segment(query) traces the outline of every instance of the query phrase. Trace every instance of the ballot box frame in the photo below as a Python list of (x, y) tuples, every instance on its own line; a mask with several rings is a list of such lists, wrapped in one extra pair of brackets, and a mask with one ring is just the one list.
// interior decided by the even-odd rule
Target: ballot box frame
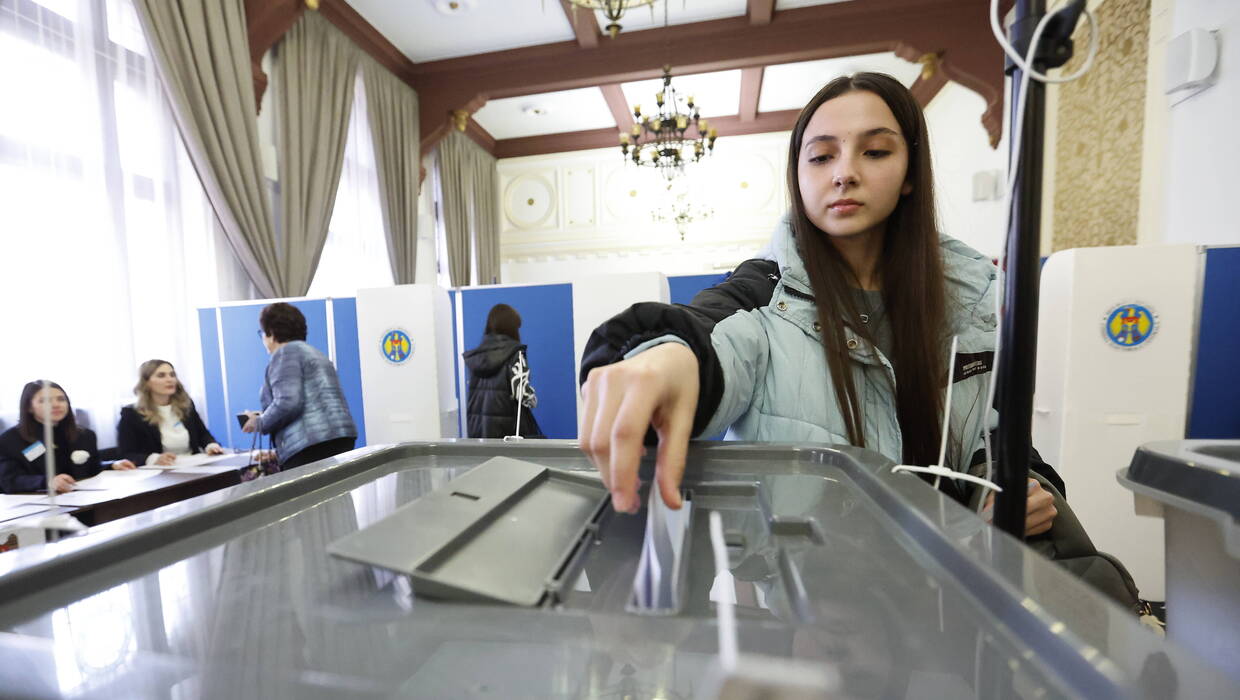
[[(835, 576), (864, 602), (880, 602), (864, 589), (882, 582), (918, 597), (915, 607), (886, 600), (888, 632), (876, 631), (933, 671), (940, 656), (977, 659), (978, 694), (1031, 682), (1049, 697), (1125, 698), (1174, 682), (1183, 697), (1235, 695), (1240, 679), (1142, 628), (1134, 615), (909, 473), (894, 473), (890, 461), (870, 451), (842, 446), (727, 443), (697, 443), (691, 446), (683, 485), (731, 480), (736, 492), (698, 493), (692, 517), (727, 509), (756, 528), (762, 539), (730, 543), (753, 551), (730, 564), (741, 579), (758, 569), (757, 580), (800, 568), (807, 598), (768, 606), (804, 606), (786, 615), (756, 609), (737, 614), (741, 653), (773, 653), (772, 635), (786, 642), (794, 632), (836, 635), (841, 610), (813, 598), (819, 575)], [(560, 606), (531, 608), (409, 598), (395, 608), (385, 587), (383, 614), (368, 611), (340, 585), (371, 580), (371, 569), (327, 554), (328, 544), (361, 525), (310, 518), (296, 534), (303, 562), (313, 556), (317, 569), (298, 574), (296, 585), (319, 586), (305, 595), (337, 596), (341, 603), (316, 604), (300, 613), (335, 621), (313, 628), (315, 648), (338, 636), (374, 630), (385, 642), (366, 651), (337, 645), (323, 663), (355, 663), (375, 676), (353, 678), (362, 690), (351, 694), (331, 685), (329, 695), (374, 693), (452, 696), (472, 693), (469, 675), (489, 674), (506, 682), (544, 683), (553, 676), (580, 690), (587, 671), (570, 659), (610, 654), (597, 640), (632, 634), (686, 666), (715, 653), (715, 604), (698, 584), (713, 576), (710, 546), (693, 546), (689, 570), (702, 573), (678, 615), (638, 616), (623, 611), (633, 579), (594, 577), (590, 593), (572, 590)], [(85, 535), (0, 556), (0, 646), (0, 657), (24, 653), (29, 669), (55, 656), (46, 639), (22, 631), (75, 604), (234, 542), (256, 542), (269, 554), (285, 551), (293, 539), (281, 531), (329, 503), (353, 504), (356, 490), (389, 478), (416, 480), (423, 495), (492, 457), (505, 456), (591, 476), (590, 464), (573, 441), (457, 440), (365, 448), (94, 528)], [(171, 657), (165, 647), (146, 664), (130, 663), (130, 681), (113, 687), (118, 693), (163, 681), (161, 668), (225, 683), (235, 675), (276, 694), (324, 695), (330, 688), (313, 684), (340, 674), (304, 672), (266, 659), (261, 629), (257, 636), (230, 640), (223, 651)], [(608, 548), (624, 546), (623, 529), (640, 533), (643, 517), (610, 514), (611, 525), (592, 543), (585, 570)], [(816, 523), (786, 506), (814, 488), (831, 497), (816, 504)], [(38, 694), (16, 670), (0, 668), (0, 685), (25, 694)], [(238, 570), (221, 589), (261, 584), (264, 570)], [(291, 603), (281, 598), (256, 600), (234, 591), (263, 615)], [(909, 679), (916, 669), (892, 655), (887, 674)], [(462, 648), (495, 655), (496, 661), (459, 664)], [(908, 643), (932, 632), (954, 641), (911, 648)], [(752, 501), (753, 482), (765, 483), (770, 502)], [(639, 471), (644, 482), (653, 477), (654, 460), (646, 458)], [(397, 654), (385, 663), (371, 656), (389, 647)], [(215, 616), (193, 624), (223, 624), (230, 618)], [(608, 607), (608, 588), (618, 593), (619, 606)], [(517, 651), (530, 643), (556, 652)], [(961, 697), (944, 689), (922, 697)], [(644, 680), (641, 668), (629, 668), (635, 679)], [(697, 680), (681, 682), (680, 695)]]

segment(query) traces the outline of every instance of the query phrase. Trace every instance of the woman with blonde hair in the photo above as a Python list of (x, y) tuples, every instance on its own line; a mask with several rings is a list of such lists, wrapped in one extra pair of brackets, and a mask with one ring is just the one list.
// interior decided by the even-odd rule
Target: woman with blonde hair
[(138, 401), (122, 409), (117, 429), (118, 445), (124, 457), (138, 464), (166, 466), (174, 464), (178, 455), (186, 455), (203, 452), (210, 455), (221, 454), (225, 452), (207, 429), (188, 394), (179, 380), (172, 364), (159, 358), (145, 361), (139, 368), (140, 378), (133, 391)]

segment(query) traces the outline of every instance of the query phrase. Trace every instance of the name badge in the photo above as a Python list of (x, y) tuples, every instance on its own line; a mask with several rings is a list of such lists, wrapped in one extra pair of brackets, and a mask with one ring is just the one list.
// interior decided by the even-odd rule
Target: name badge
[(28, 461), (33, 462), (46, 453), (46, 449), (41, 440), (30, 445), (22, 451), (22, 453)]

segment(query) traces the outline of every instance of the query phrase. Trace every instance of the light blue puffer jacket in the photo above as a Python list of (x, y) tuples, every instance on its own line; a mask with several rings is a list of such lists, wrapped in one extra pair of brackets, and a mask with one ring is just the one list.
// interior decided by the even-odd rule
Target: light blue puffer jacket
[[(769, 248), (759, 257), (778, 263), (779, 277), (768, 302), (752, 308), (742, 308), (716, 322), (709, 332), (709, 341), (722, 373), (722, 393), (708, 420), (696, 422), (695, 437), (711, 436), (727, 429), (729, 439), (775, 442), (814, 442), (848, 444), (847, 433), (823, 353), (810, 280), (797, 249), (787, 217), (775, 228)], [(982, 447), (982, 430), (994, 427), (998, 415), (985, 405), (996, 337), (994, 294), (998, 293), (995, 267), (991, 260), (953, 238), (942, 236), (941, 247), (948, 291), (948, 319), (958, 340), (946, 462), (956, 469), (967, 469), (974, 453)], [(854, 378), (863, 411), (863, 432), (867, 447), (897, 462), (901, 462), (902, 438), (897, 418), (894, 371), (883, 353), (846, 327)], [(622, 350), (625, 358), (663, 342), (680, 342), (692, 348), (694, 344), (684, 333), (660, 335)]]

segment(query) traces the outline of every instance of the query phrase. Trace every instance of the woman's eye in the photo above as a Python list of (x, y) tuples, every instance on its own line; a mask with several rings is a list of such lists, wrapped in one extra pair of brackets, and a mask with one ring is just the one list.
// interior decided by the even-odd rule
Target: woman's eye
[(881, 158), (890, 155), (891, 151), (887, 150), (870, 149), (864, 152), (868, 157), (877, 158)]
[(821, 154), (823, 155), (812, 156), (809, 158), (809, 162), (814, 163), (824, 163), (832, 157), (828, 154)]

